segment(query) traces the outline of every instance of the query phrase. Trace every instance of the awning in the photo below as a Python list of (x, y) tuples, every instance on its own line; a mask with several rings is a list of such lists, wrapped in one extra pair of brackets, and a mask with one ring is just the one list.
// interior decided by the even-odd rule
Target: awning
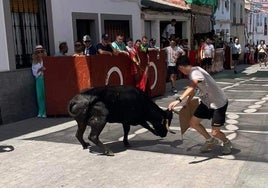
[(169, 11), (172, 10), (176, 11), (181, 10), (185, 11), (190, 10), (190, 6), (186, 4), (184, 0), (175, 0), (177, 1), (171, 0), (141, 0), (141, 4), (145, 7), (143, 8), (149, 8), (153, 10), (165, 10)]
[(185, 3), (192, 4), (200, 5), (211, 6), (217, 6), (217, 0), (184, 0), (187, 2)]

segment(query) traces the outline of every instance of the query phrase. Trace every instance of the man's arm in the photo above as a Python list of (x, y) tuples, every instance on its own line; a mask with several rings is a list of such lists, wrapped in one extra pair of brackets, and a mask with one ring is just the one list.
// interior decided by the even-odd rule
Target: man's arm
[(183, 100), (184, 98), (189, 97), (187, 101), (188, 102), (193, 98), (195, 89), (197, 85), (200, 81), (198, 80), (192, 80), (189, 85), (187, 89), (183, 92), (183, 94), (174, 101), (173, 102), (169, 104), (168, 109), (171, 110)]

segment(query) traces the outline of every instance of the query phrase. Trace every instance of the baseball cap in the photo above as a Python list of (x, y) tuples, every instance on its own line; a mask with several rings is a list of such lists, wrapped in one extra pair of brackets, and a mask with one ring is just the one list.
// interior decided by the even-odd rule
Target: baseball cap
[(151, 38), (150, 41), (151, 42), (156, 42), (156, 39), (155, 38)]
[(109, 35), (105, 33), (105, 34), (102, 35), (102, 39), (107, 40), (109, 39)]
[(43, 46), (42, 45), (38, 45), (36, 46), (34, 51), (39, 51), (44, 50)]
[(88, 35), (84, 35), (83, 38), (84, 43), (86, 41), (91, 41), (91, 37)]

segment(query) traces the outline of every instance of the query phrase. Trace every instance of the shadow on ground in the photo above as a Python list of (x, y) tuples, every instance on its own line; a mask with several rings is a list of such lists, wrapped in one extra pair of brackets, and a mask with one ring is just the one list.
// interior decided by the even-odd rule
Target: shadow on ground
[(73, 119), (65, 117), (63, 118), (45, 118), (47, 119), (39, 118), (33, 118), (10, 124), (7, 124), (0, 126), (0, 141), (6, 140), (26, 134), (37, 131), (47, 128), (59, 125), (59, 124), (67, 122)]

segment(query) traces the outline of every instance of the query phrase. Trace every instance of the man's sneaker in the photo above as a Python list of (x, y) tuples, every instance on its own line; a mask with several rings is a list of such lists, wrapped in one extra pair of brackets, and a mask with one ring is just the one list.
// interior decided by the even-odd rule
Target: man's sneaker
[(201, 146), (200, 150), (202, 153), (211, 151), (214, 146), (218, 144), (218, 140), (213, 137), (208, 141), (207, 141), (202, 145), (204, 146)]
[(172, 91), (173, 93), (177, 93), (178, 92), (176, 88), (174, 87), (173, 86)]
[(223, 143), (222, 154), (227, 155), (231, 153), (232, 151), (232, 145), (229, 139), (227, 142)]

